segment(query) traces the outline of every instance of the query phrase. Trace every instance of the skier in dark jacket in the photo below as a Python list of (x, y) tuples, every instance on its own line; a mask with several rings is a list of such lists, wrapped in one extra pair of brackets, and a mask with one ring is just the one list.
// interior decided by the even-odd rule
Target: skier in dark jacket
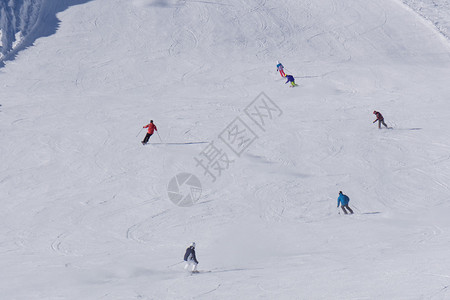
[(344, 213), (347, 214), (349, 213), (345, 210), (348, 209), (350, 213), (350, 214), (354, 214), (353, 213), (352, 209), (348, 206), (348, 204), (350, 200), (348, 196), (342, 193), (340, 190), (339, 195), (337, 202), (337, 206), (338, 208), (340, 204)]
[(192, 269), (191, 271), (195, 273), (199, 271), (196, 270), (198, 263), (198, 262), (196, 258), (195, 249), (195, 242), (193, 242), (186, 250), (184, 257), (184, 261), (186, 261), (185, 269), (188, 269), (192, 264)]
[(380, 130), (381, 128), (381, 124), (383, 124), (386, 128), (390, 128), (385, 124), (384, 119), (384, 118), (380, 112), (376, 111), (374, 111), (373, 114), (375, 114), (377, 119), (374, 121), (372, 122), (374, 123), (378, 121), (378, 126)]
[(291, 75), (286, 75), (285, 77), (287, 80), (285, 84), (288, 84), (286, 83), (291, 82), (291, 86), (293, 87), (296, 86), (294, 77)]

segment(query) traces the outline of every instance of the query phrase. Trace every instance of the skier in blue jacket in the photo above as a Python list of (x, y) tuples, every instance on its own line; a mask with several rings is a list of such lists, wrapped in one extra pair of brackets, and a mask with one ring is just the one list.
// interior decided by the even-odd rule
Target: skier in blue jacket
[(286, 75), (285, 77), (287, 80), (285, 84), (288, 84), (286, 83), (291, 82), (291, 86), (293, 87), (296, 86), (294, 77), (291, 75)]
[(184, 268), (187, 270), (191, 265), (192, 267), (191, 271), (194, 273), (197, 273), (198, 271), (196, 270), (198, 263), (197, 258), (196, 260), (195, 247), (196, 246), (195, 242), (194, 242), (190, 244), (190, 245), (186, 250), (184, 257), (184, 261), (186, 261), (186, 264)]
[(345, 210), (348, 209), (350, 213), (350, 214), (354, 214), (353, 213), (352, 209), (348, 206), (348, 204), (350, 200), (348, 196), (342, 193), (342, 191), (340, 191), (339, 194), (339, 196), (337, 200), (337, 206), (338, 208), (340, 204), (341, 206), (341, 207), (345, 214), (347, 214), (349, 213)]
[(285, 77), (286, 75), (284, 71), (284, 66), (279, 62), (281, 61), (277, 61), (277, 66), (276, 64), (277, 70), (278, 72), (279, 70), (281, 77)]

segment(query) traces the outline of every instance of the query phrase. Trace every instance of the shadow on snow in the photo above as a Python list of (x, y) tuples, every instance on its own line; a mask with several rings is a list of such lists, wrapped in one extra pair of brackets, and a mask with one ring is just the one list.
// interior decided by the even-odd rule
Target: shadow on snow
[(146, 145), (183, 145), (200, 144), (204, 144), (209, 142), (200, 141), (198, 142), (166, 142), (168, 143), (161, 142), (149, 143)]

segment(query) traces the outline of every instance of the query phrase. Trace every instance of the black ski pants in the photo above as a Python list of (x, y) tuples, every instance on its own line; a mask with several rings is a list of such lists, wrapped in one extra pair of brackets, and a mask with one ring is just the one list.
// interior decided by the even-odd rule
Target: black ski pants
[(348, 204), (344, 205), (341, 205), (341, 207), (344, 213), (347, 214), (349, 213), (346, 211), (347, 208), (348, 210), (350, 213), (351, 214), (353, 214), (353, 210), (348, 206)]
[(147, 143), (149, 139), (152, 135), (152, 134), (147, 133), (143, 141), (141, 142), (143, 143)]
[(383, 124), (387, 129), (388, 127), (385, 123), (383, 118), (382, 120), (378, 120), (378, 126), (380, 130), (381, 128), (381, 124)]

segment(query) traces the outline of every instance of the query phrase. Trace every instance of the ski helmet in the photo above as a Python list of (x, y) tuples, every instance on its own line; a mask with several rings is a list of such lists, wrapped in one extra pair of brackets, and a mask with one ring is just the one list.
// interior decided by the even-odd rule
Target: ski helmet
[(373, 111), (373, 114), (376, 114), (377, 112), (378, 111)]
[(280, 64), (280, 61), (277, 61), (277, 64)]
[(197, 243), (193, 242), (190, 244), (190, 247), (195, 248), (196, 244)]

